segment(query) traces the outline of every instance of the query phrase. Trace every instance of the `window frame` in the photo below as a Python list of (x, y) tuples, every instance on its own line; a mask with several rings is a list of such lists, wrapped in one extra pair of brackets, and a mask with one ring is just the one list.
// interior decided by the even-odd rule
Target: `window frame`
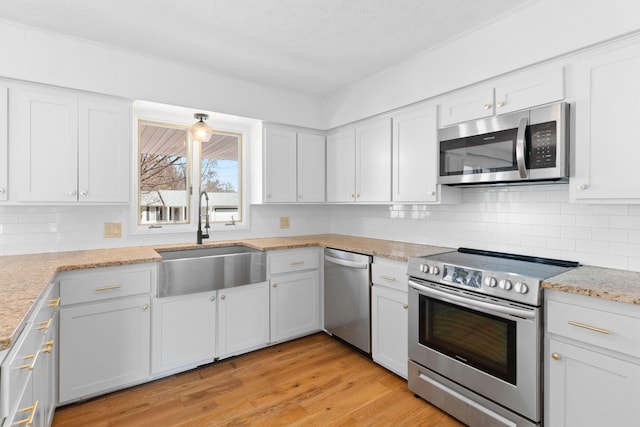
[[(138, 225), (139, 199), (140, 195), (139, 180), (139, 122), (154, 122), (160, 125), (174, 125), (188, 129), (194, 124), (193, 114), (195, 110), (180, 107), (144, 101), (134, 101), (133, 116), (131, 158), (131, 170), (130, 226), (129, 235), (163, 236), (161, 235), (192, 234), (194, 243), (197, 223), (199, 187), (195, 187), (195, 183), (200, 184), (200, 146), (196, 149), (190, 132), (189, 144), (190, 156), (189, 164), (190, 196), (191, 208), (189, 214), (189, 223), (153, 225)], [(241, 221), (237, 221), (232, 225), (220, 222), (211, 223), (210, 233), (246, 230), (250, 228), (250, 178), (249, 174), (250, 166), (249, 148), (252, 143), (249, 138), (255, 138), (261, 131), (262, 123), (258, 120), (218, 113), (208, 113), (210, 117), (207, 123), (216, 132), (238, 135), (240, 139), (239, 155), (240, 163), (239, 184), (241, 209), (243, 213)]]

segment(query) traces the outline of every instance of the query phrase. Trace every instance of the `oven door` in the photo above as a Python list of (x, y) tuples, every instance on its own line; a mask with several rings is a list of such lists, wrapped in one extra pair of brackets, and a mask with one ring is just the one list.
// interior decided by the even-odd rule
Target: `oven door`
[(540, 358), (542, 340), (540, 309), (496, 299), (434, 283), (411, 278), (409, 282), (409, 359), (442, 376), (533, 421), (539, 421), (541, 417), (541, 377)]

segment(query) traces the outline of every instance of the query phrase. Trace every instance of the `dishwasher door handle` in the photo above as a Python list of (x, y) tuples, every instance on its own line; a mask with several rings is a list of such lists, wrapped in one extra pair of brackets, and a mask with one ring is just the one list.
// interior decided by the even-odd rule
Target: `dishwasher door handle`
[(347, 267), (361, 269), (367, 269), (369, 265), (368, 263), (363, 263), (345, 260), (340, 259), (332, 257), (325, 255), (325, 260), (332, 263)]

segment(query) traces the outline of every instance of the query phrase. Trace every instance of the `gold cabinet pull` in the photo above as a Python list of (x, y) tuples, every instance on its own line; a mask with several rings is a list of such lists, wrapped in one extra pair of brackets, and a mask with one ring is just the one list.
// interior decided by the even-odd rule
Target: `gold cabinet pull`
[(95, 291), (104, 291), (118, 289), (122, 287), (119, 285), (111, 285), (113, 286), (108, 286), (95, 288)]
[(277, 283), (275, 283), (271, 286), (274, 288), (276, 288), (278, 286)]
[(144, 304), (142, 308), (142, 309), (146, 311), (149, 307), (149, 306), (148, 304)]
[(53, 319), (51, 318), (47, 321), (43, 321), (38, 324), (41, 326), (36, 327), (35, 330), (48, 330), (49, 327)]
[(29, 426), (29, 427), (33, 425), (33, 420), (36, 413), (38, 404), (38, 400), (36, 400), (33, 405), (24, 408), (18, 409), (18, 412), (26, 412), (31, 411), (30, 415), (26, 418), (18, 421), (15, 423), (18, 425), (24, 425)]
[(58, 297), (58, 298), (50, 300), (48, 300), (48, 304), (46, 305), (49, 307), (58, 307), (60, 303), (60, 297)]
[(379, 278), (389, 281), (395, 281), (397, 280), (393, 277), (384, 275), (380, 275)]
[(560, 360), (561, 358), (560, 354), (555, 352), (551, 354), (552, 359), (556, 360)]
[(290, 265), (294, 266), (295, 265), (302, 265), (306, 262), (302, 261), (293, 261), (295, 262), (291, 262)]
[(403, 309), (408, 309), (408, 304), (403, 304)]
[(584, 324), (577, 322), (573, 321), (569, 321), (568, 324), (578, 327), (586, 329), (592, 331), (608, 335), (610, 334), (610, 331), (603, 329)]
[(29, 369), (27, 370), (32, 371), (36, 363), (38, 355), (39, 355), (39, 351), (34, 354), (28, 355), (22, 359), (27, 360), (31, 359), (31, 363), (29, 365), (28, 363), (20, 366), (19, 368), (20, 370), (25, 369)]

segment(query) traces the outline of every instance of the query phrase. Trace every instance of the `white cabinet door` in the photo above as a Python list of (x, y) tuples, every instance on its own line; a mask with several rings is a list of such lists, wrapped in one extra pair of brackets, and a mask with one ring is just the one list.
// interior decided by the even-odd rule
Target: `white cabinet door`
[(296, 186), (296, 132), (288, 130), (265, 128), (265, 202), (270, 203), (276, 203), (295, 202), (297, 189)]
[(130, 108), (128, 102), (97, 99), (80, 99), (78, 109), (79, 114), (78, 165), (78, 194), (80, 202), (129, 202), (130, 162), (131, 153), (129, 141), (130, 127)]
[(58, 379), (58, 320), (58, 314), (56, 313), (48, 325), (43, 344), (40, 349), (39, 360), (40, 368), (34, 370), (34, 394), (39, 403), (39, 409), (43, 422), (42, 426), (47, 426), (51, 425), (57, 403)]
[(548, 419), (544, 424), (551, 427), (579, 427), (622, 426), (634, 425), (637, 420), (637, 398), (640, 394), (640, 366), (581, 347), (556, 340), (550, 339), (546, 358), (549, 369), (549, 384), (545, 391), (549, 394), (546, 400), (548, 404)]
[(183, 367), (196, 366), (203, 363), (213, 361), (215, 356), (216, 304), (216, 291), (212, 291), (173, 297), (161, 298), (154, 298), (152, 302), (152, 373), (155, 374)]
[(391, 202), (391, 122), (390, 118), (380, 119), (356, 127), (356, 202)]
[(575, 134), (575, 145), (572, 149), (575, 154), (575, 169), (571, 180), (570, 193), (573, 200), (623, 202), (637, 202), (640, 198), (640, 187), (638, 186), (637, 159), (640, 155), (640, 145), (636, 143), (637, 137), (636, 124), (640, 115), (640, 79), (640, 46), (635, 45), (622, 49), (616, 49), (577, 63), (573, 72), (576, 93), (575, 112), (576, 121)]
[(150, 355), (150, 298), (145, 296), (78, 305), (60, 309), (60, 347), (59, 398), (60, 402), (66, 402), (117, 388), (149, 377)]
[(19, 398), (18, 404), (15, 408), (11, 408), (7, 416), (2, 425), (10, 427), (27, 426), (43, 426), (42, 412), (36, 403), (37, 399), (35, 395), (34, 384), (34, 377), (32, 373), (27, 382), (25, 389), (21, 391)]
[(401, 113), (393, 117), (393, 202), (436, 202), (438, 197), (437, 188), (438, 164), (439, 153), (438, 148), (436, 107), (430, 106), (419, 110)]
[(269, 286), (267, 281), (258, 284), (241, 286), (218, 291), (218, 336), (217, 346), (219, 358), (223, 358), (262, 347), (268, 344), (269, 338)]
[(271, 279), (271, 342), (278, 342), (307, 334), (319, 330), (319, 273), (317, 270), (303, 273), (286, 274)]
[(298, 194), (297, 201), (308, 203), (325, 201), (325, 137), (320, 135), (298, 133), (297, 149), (297, 172)]
[(407, 379), (408, 343), (408, 298), (407, 293), (391, 290), (375, 285), (372, 288), (372, 356), (374, 361), (401, 376)]
[(495, 85), (495, 114), (501, 114), (526, 109), (535, 106), (562, 100), (564, 97), (564, 88), (563, 69), (559, 67), (555, 67), (550, 69), (527, 71), (515, 75), (514, 77), (501, 80)]
[(494, 114), (493, 101), (493, 87), (486, 87), (475, 88), (450, 95), (443, 99), (440, 105), (440, 118), (441, 126), (447, 126), (458, 123), (490, 116)]
[(355, 131), (352, 129), (344, 129), (337, 133), (328, 135), (326, 141), (326, 189), (328, 202), (351, 202), (355, 201), (356, 175), (355, 166), (356, 162), (355, 137)]
[(8, 193), (8, 88), (0, 86), (0, 201), (6, 201)]
[(77, 98), (48, 92), (41, 92), (24, 89), (11, 91), (12, 118), (12, 147), (16, 148), (18, 164), (14, 165), (18, 182), (18, 200), (23, 201), (58, 202), (75, 202), (77, 198), (78, 123)]

